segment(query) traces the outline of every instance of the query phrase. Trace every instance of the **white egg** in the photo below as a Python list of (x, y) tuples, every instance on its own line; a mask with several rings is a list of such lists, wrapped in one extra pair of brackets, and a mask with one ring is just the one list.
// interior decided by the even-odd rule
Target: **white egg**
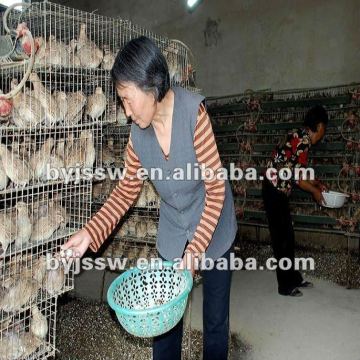
[(66, 257), (71, 257), (73, 254), (73, 250), (72, 249), (68, 249), (65, 251)]

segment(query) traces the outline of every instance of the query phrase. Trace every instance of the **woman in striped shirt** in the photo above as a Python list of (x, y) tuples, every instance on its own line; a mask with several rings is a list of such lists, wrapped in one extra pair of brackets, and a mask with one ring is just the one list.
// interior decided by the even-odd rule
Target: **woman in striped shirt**
[[(158, 167), (170, 174), (176, 165), (191, 161), (196, 162), (215, 173), (222, 167), (209, 118), (201, 96), (177, 87), (171, 88), (166, 60), (158, 47), (149, 38), (141, 37), (129, 42), (118, 54), (111, 73), (127, 117), (131, 117), (133, 124), (126, 149), (125, 176), (116, 186), (103, 206), (84, 227), (63, 245), (63, 249), (72, 249), (75, 256), (81, 257), (89, 247), (93, 252), (97, 251), (135, 201), (141, 191), (142, 181), (137, 175), (140, 168)], [(164, 181), (153, 181), (161, 200), (157, 247), (162, 258), (170, 260), (174, 257), (182, 258), (181, 266), (188, 268), (194, 276), (194, 261), (205, 253), (216, 262), (220, 256), (229, 260), (237, 228), (233, 200), (228, 182), (214, 177), (205, 180), (175, 181), (168, 178)], [(227, 358), (228, 348), (229, 314), (229, 303), (231, 276), (231, 271), (214, 269), (210, 270), (203, 270), (203, 294), (204, 340), (203, 359), (219, 360)], [(154, 338), (153, 351), (153, 359), (181, 359), (182, 321), (164, 335)]]

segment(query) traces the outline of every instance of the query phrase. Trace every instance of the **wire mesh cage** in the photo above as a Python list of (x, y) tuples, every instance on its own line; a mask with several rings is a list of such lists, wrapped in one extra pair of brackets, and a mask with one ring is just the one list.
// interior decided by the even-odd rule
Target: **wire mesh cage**
[[(148, 37), (154, 41), (162, 51), (168, 63), (171, 84), (187, 88), (198, 93), (195, 82), (194, 56), (188, 46), (181, 41), (160, 36), (126, 20), (116, 19), (82, 11), (45, 1), (43, 2), (35, 2), (29, 7), (20, 12), (15, 10), (8, 15), (8, 27), (14, 29), (18, 29), (19, 25), (30, 30), (35, 40), (36, 53), (35, 60), (35, 67), (42, 67), (71, 72), (75, 75), (86, 73), (97, 76), (110, 70), (114, 62), (116, 53), (130, 40), (143, 35)], [(28, 39), (24, 36), (21, 40), (21, 45), (28, 49), (29, 47)]]
[(335, 86), (327, 86), (308, 88), (290, 89), (274, 91), (275, 92), (268, 91), (267, 98), (274, 100), (295, 100), (304, 99), (334, 97), (341, 96), (345, 94), (353, 93), (359, 86), (358, 82), (351, 84), (346, 84)]
[(113, 271), (120, 271), (128, 269), (137, 265), (139, 261), (144, 262), (145, 260), (148, 262), (155, 261), (151, 259), (156, 259), (160, 258), (155, 245), (152, 241), (146, 242), (135, 242), (131, 240), (122, 238), (114, 237), (112, 241), (108, 245), (106, 249), (102, 255), (103, 258), (106, 258), (106, 263), (109, 269)]
[[(100, 256), (106, 259), (106, 264), (112, 270), (124, 270), (136, 265), (137, 261), (141, 258), (149, 261), (153, 258), (158, 258), (158, 253), (156, 247), (156, 241), (159, 218), (159, 209), (153, 208), (145, 208), (134, 207), (127, 212), (116, 227), (111, 235), (102, 248)], [(93, 202), (93, 213), (97, 212), (101, 206), (104, 200), (97, 203)]]
[(0, 129), (0, 134), (2, 141), (0, 144), (1, 160), (0, 164), (1, 178), (0, 193), (5, 193), (21, 189), (27, 189), (59, 183), (68, 183), (82, 179), (86, 179), (91, 180), (94, 172), (93, 168), (97, 161), (95, 149), (96, 141), (101, 141), (100, 131), (96, 131), (88, 127), (78, 127), (62, 132), (56, 131), (44, 132), (40, 134), (28, 132), (20, 130)]
[(354, 83), (336, 86), (311, 88), (278, 90), (274, 91), (270, 89), (256, 91), (249, 89), (242, 93), (233, 95), (207, 98), (207, 105), (210, 112), (218, 114), (222, 113), (227, 115), (236, 114), (244, 114), (275, 111), (284, 111), (285, 108), (300, 111), (305, 108), (308, 108), (319, 103), (325, 105), (329, 108), (336, 108), (342, 105), (347, 104), (351, 101), (357, 103), (360, 99), (360, 87), (358, 83)]
[[(108, 70), (111, 68), (115, 53), (120, 49), (121, 45), (119, 42), (120, 20), (78, 10), (46, 1), (42, 2), (33, 2), (31, 6), (21, 11), (13, 10), (8, 17), (8, 24), (9, 28), (16, 29), (19, 24), (25, 23), (30, 30), (35, 39), (37, 53), (35, 64), (40, 65), (78, 69), (84, 72), (84, 68), (89, 69)], [(26, 38), (21, 40), (25, 42)]]
[[(159, 215), (159, 199), (151, 184), (146, 181), (144, 183), (142, 191), (139, 196), (134, 207), (130, 209), (114, 230), (111, 236), (110, 242), (106, 246), (104, 250), (103, 256), (108, 257), (116, 257), (127, 256), (130, 264), (139, 257), (146, 257), (150, 254), (150, 250), (155, 248)], [(93, 190), (93, 197), (95, 192), (102, 195), (98, 202), (94, 201), (92, 210), (95, 214), (109, 195), (113, 188), (117, 185), (118, 181), (109, 181), (105, 180), (94, 185)]]
[(25, 311), (23, 317), (19, 317), (14, 315), (0, 321), (0, 327), (2, 335), (0, 339), (0, 347), (2, 359), (45, 359), (55, 355), (56, 322), (57, 304), (57, 299), (53, 297), (47, 300), (34, 304)]
[(132, 23), (131, 21), (123, 20), (120, 25), (121, 29), (120, 34), (122, 43), (124, 44), (134, 38), (141, 36), (146, 36), (153, 40), (155, 43), (161, 50), (166, 59), (168, 65), (171, 85), (175, 85), (183, 87), (196, 92), (200, 90), (196, 89), (195, 78), (194, 57), (189, 47), (181, 41), (160, 36), (137, 25)]
[[(359, 173), (359, 143), (360, 131), (359, 108), (358, 100), (349, 94), (356, 92), (357, 84), (323, 88), (290, 90), (275, 92), (269, 98), (269, 92), (260, 93), (264, 102), (259, 101), (260, 107), (252, 109), (244, 107), (243, 112), (234, 111), (234, 97), (215, 99), (210, 99), (210, 103), (214, 105), (211, 116), (219, 150), (223, 164), (228, 167), (233, 162), (237, 168), (245, 169), (251, 167), (255, 168), (260, 175), (264, 172), (272, 152), (277, 144), (283, 142), (287, 133), (293, 129), (302, 127), (306, 112), (309, 108), (317, 103), (322, 103), (328, 109), (329, 121), (324, 139), (310, 152), (309, 166), (313, 168), (317, 177), (327, 184), (329, 189), (346, 193), (350, 195), (350, 199), (342, 209), (331, 209), (319, 208), (308, 194), (294, 190), (291, 200), (291, 205), (295, 223), (303, 227), (339, 230), (345, 233), (349, 232), (358, 233), (360, 222), (358, 216), (359, 201), (358, 190), (360, 182)], [(239, 220), (243, 223), (265, 223), (266, 219), (261, 196), (261, 181), (248, 181), (243, 180), (232, 182)], [(274, 107), (265, 108), (261, 106), (266, 102), (273, 102)], [(280, 100), (285, 103), (279, 107)]]
[[(120, 124), (118, 120), (116, 124), (104, 126), (102, 129), (102, 146), (97, 148), (98, 157), (100, 158), (99, 162), (103, 168), (111, 169), (114, 171), (106, 174), (109, 175), (120, 176), (119, 170), (115, 173), (115, 168), (123, 168), (125, 164), (126, 151), (126, 146), (128, 142), (130, 133), (130, 126), (125, 122)], [(120, 114), (124, 114), (122, 110), (121, 110)]]
[[(23, 114), (26, 110), (31, 113), (22, 121), (22, 116), (12, 116), (9, 123), (15, 126), (41, 129), (45, 128), (72, 126), (87, 123), (101, 124), (107, 122), (113, 122), (116, 118), (116, 99), (114, 86), (110, 78), (110, 70), (113, 64), (116, 52), (121, 48), (119, 32), (120, 31), (119, 20), (109, 18), (73, 9), (45, 1), (38, 3), (32, 3), (30, 7), (20, 12), (15, 10), (10, 11), (7, 22), (10, 29), (17, 29), (20, 25), (30, 30), (35, 40), (35, 62), (30, 76), (26, 86), (14, 99), (13, 112)], [(2, 66), (2, 79), (1, 88), (3, 93), (7, 93), (19, 83), (25, 75), (26, 79), (27, 61), (22, 61)], [(24, 36), (20, 36), (22, 47), (29, 48), (28, 39)]]
[[(89, 75), (84, 76), (65, 73), (59, 73), (43, 69), (31, 73), (24, 87), (7, 103), (1, 102), (0, 107), (0, 122), (1, 128), (13, 128), (42, 133), (56, 129), (60, 132), (64, 132), (68, 129), (78, 126), (89, 126), (98, 127), (105, 122), (116, 118), (116, 110), (112, 105), (115, 101), (115, 92), (109, 76), (101, 76), (97, 77)], [(0, 75), (0, 81), (2, 92), (7, 93), (16, 88), (18, 84), (24, 76), (25, 66), (18, 65), (11, 68), (1, 68)]]
[[(58, 296), (72, 289), (74, 284), (73, 263), (65, 263), (59, 255), (60, 245), (87, 222), (104, 201), (118, 182), (116, 170), (124, 168), (125, 150), (130, 131), (129, 120), (123, 111), (110, 76), (116, 53), (131, 39), (143, 35), (150, 37), (161, 49), (167, 61), (172, 85), (182, 86), (196, 93), (194, 58), (189, 48), (180, 41), (159, 36), (127, 21), (101, 16), (45, 1), (34, 2), (29, 6), (10, 10), (5, 23), (0, 22), (0, 32), (5, 35), (7, 28), (13, 31), (15, 51), (0, 67), (0, 101), (0, 231), (0, 277), (0, 358), (28, 358), (39, 359), (54, 356), (55, 346), (56, 302)], [(159, 199), (153, 187), (146, 182), (133, 210), (125, 217), (113, 235), (114, 239), (104, 253), (114, 258), (126, 256), (129, 260), (127, 266), (132, 266), (137, 258), (157, 257), (155, 244), (157, 231)], [(110, 172), (102, 182), (94, 181), (93, 171), (101, 168)], [(33, 329), (35, 318), (42, 327), (42, 333)], [(33, 64), (31, 57), (32, 48), (35, 53)]]
[[(5, 208), (1, 213), (1, 218), (7, 228), (2, 235), (1, 243), (2, 253), (0, 260), (0, 290), (3, 296), (0, 302), (0, 309), (7, 313), (22, 312), (35, 301), (42, 301), (51, 297), (59, 295), (73, 288), (73, 263), (64, 264), (59, 255), (60, 247), (68, 237), (82, 227), (91, 216), (91, 183), (84, 182), (78, 186), (53, 186), (50, 191), (31, 192), (25, 195), (13, 197), (8, 196), (0, 202)], [(7, 204), (15, 204), (12, 208)], [(5, 317), (3, 312), (0, 320)]]
[(1, 216), (2, 224), (4, 230), (1, 236), (1, 247), (0, 254), (2, 261), (16, 254), (28, 251), (35, 253), (41, 252), (42, 247), (47, 243), (68, 236), (86, 223), (90, 216), (91, 206), (91, 183), (82, 181), (77, 184), (54, 184), (44, 187), (30, 188), (19, 191), (8, 192), (0, 195)]
[[(81, 181), (77, 184), (72, 183), (68, 185), (62, 183), (17, 189), (0, 193), (0, 220), (2, 228), (1, 234), (0, 275), (0, 324), (7, 324), (14, 319), (20, 324), (27, 324), (28, 314), (36, 307), (42, 309), (44, 301), (48, 303), (62, 294), (72, 289), (74, 285), (73, 262), (64, 263), (59, 256), (60, 246), (69, 236), (82, 227), (91, 216), (91, 183), (87, 181)], [(0, 348), (4, 351), (14, 351), (1, 348), (12, 346), (12, 340), (20, 336), (21, 342), (28, 340), (30, 344), (25, 346), (23, 355), (7, 358), (28, 358), (32, 352), (36, 352), (33, 358), (45, 358), (54, 352), (55, 333), (51, 330), (55, 325), (56, 306), (50, 309), (44, 308), (43, 316), (49, 324), (49, 334), (47, 340), (39, 339), (21, 327), (20, 335), (15, 335), (6, 328), (2, 327), (0, 333)], [(24, 348), (18, 344), (16, 348)]]

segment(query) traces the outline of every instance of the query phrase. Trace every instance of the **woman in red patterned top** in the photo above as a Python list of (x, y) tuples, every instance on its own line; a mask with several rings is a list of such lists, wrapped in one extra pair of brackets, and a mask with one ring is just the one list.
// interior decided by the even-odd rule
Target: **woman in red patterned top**
[[(295, 185), (307, 192), (311, 193), (315, 201), (320, 204), (323, 202), (322, 191), (326, 188), (320, 181), (303, 179), (294, 180), (294, 175), (289, 180), (285, 180), (278, 175), (280, 169), (284, 168), (290, 170), (293, 175), (298, 168), (306, 168), (308, 164), (308, 155), (310, 147), (318, 142), (324, 137), (328, 120), (328, 116), (326, 110), (320, 105), (309, 110), (305, 117), (304, 128), (300, 129), (296, 129), (288, 133), (284, 143), (278, 145), (274, 150), (270, 159), (267, 165), (269, 178), (265, 177), (263, 183), (262, 195), (267, 216), (274, 255), (278, 262), (282, 258), (288, 258), (294, 264), (294, 231), (289, 206), (289, 196), (292, 189)], [(302, 292), (298, 288), (313, 287), (312, 283), (304, 281), (299, 271), (294, 270), (293, 266), (288, 270), (277, 269), (278, 292), (282, 295), (301, 296)]]

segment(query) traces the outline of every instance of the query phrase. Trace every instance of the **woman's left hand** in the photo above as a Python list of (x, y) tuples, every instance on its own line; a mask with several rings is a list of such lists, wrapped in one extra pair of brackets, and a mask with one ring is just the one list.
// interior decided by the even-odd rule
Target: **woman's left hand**
[(320, 182), (318, 186), (319, 188), (322, 192), (326, 192), (328, 191), (328, 187), (324, 184)]
[(324, 203), (326, 204), (325, 200), (322, 194), (322, 191), (318, 188), (320, 187), (314, 187), (314, 189), (312, 193), (313, 197), (317, 203), (321, 206), (325, 205), (324, 204)]
[(181, 262), (179, 266), (179, 269), (186, 269), (190, 271), (193, 277), (194, 277), (196, 269), (195, 268), (195, 260), (194, 256), (190, 253), (185, 253), (184, 257), (183, 257)]
[(310, 181), (311, 184), (317, 188), (322, 192), (326, 192), (328, 191), (328, 187), (319, 180), (317, 179)]

